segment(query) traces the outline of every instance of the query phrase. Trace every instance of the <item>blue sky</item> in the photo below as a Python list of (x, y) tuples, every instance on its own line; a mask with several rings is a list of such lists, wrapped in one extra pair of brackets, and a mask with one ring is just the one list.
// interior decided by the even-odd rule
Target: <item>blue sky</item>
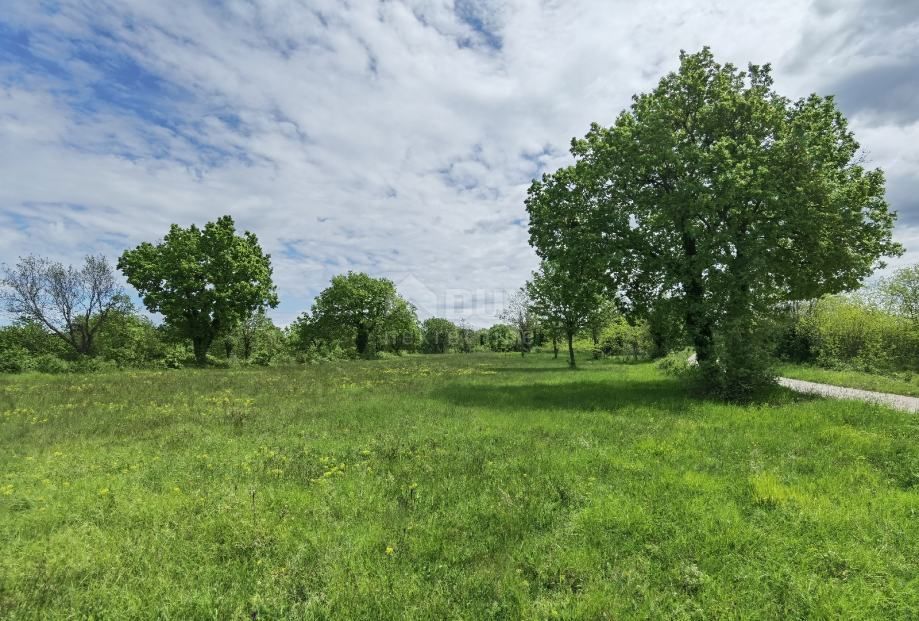
[(592, 120), (609, 125), (633, 93), (648, 89), (677, 62), (679, 50), (711, 45), (719, 59), (740, 64), (772, 62), (780, 91), (794, 98), (812, 92), (837, 94), (870, 163), (887, 170), (890, 203), (901, 213), (896, 235), (910, 250), (898, 263), (919, 261), (919, 3), (909, 0), (780, 0), (751, 7), (739, 2), (576, 0), (360, 0), (233, 0), (205, 2), (162, 0), (5, 0), (0, 25), (0, 262), (33, 252), (72, 262), (89, 252), (103, 252), (114, 260), (124, 248), (161, 237), (171, 223), (203, 223), (227, 212), (257, 235), (273, 257), (282, 303), (274, 317), (284, 324), (306, 308), (333, 275), (351, 268), (393, 278), (423, 311), (489, 324), (503, 291), (519, 287), (537, 262), (527, 242), (523, 197), (531, 177), (566, 163), (569, 138), (584, 134)]

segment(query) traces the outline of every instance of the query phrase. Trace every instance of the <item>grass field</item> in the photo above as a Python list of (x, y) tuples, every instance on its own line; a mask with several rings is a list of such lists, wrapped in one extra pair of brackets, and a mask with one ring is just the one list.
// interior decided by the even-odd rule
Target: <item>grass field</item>
[(0, 541), (0, 618), (324, 619), (655, 618), (907, 619), (919, 617), (919, 418), (867, 404), (816, 400), (780, 392), (772, 402), (743, 407), (696, 400), (649, 364), (586, 363), (574, 373), (549, 356), (473, 355), (346, 363), (294, 368), (119, 373), (95, 376), (8, 376), (0, 379)]
[(834, 370), (806, 365), (783, 364), (778, 370), (781, 375), (795, 379), (830, 384), (847, 387), (910, 396), (919, 396), (919, 374), (899, 372), (895, 374), (886, 375), (849, 370)]

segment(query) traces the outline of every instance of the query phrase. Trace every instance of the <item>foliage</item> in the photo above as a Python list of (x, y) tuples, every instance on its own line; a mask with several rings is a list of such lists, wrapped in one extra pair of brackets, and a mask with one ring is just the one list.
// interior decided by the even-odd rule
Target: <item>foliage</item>
[(185, 228), (173, 224), (164, 239), (156, 245), (146, 242), (122, 254), (117, 265), (130, 283), (139, 291), (148, 310), (163, 315), (166, 323), (192, 342), (196, 361), (200, 366), (206, 363), (208, 351), (216, 336), (235, 329), (238, 323), (264, 307), (275, 307), (278, 303), (269, 255), (263, 253), (256, 236), (247, 230), (243, 235), (236, 235), (234, 220), (229, 216), (224, 216), (200, 229), (195, 225)]
[(52, 354), (64, 358), (74, 355), (73, 349), (67, 344), (37, 322), (30, 320), (17, 321), (12, 324), (0, 327), (0, 351), (14, 349), (23, 350), (28, 357), (44, 354)]
[[(541, 263), (539, 271), (533, 273), (531, 279), (526, 285), (526, 291), (535, 314), (554, 338), (559, 331), (566, 340), (568, 348), (568, 363), (573, 369), (576, 365), (573, 341), (576, 334), (587, 324), (598, 307), (602, 304), (595, 281), (563, 268), (563, 264), (544, 259)], [(531, 201), (534, 192), (531, 188)]]
[(23, 348), (14, 346), (12, 347), (4, 347), (0, 348), (0, 373), (20, 373), (28, 368), (30, 360), (29, 352)]
[(222, 356), (228, 358), (234, 355), (239, 359), (246, 362), (250, 361), (263, 366), (284, 353), (288, 348), (287, 337), (283, 331), (275, 325), (262, 308), (258, 309), (255, 313), (239, 322), (235, 329), (223, 337), (222, 342), (216, 344), (211, 348), (219, 351), (222, 345)]
[(812, 361), (825, 367), (836, 368), (846, 366), (864, 371), (904, 369), (919, 370), (919, 328), (907, 317), (892, 314), (870, 300), (855, 296), (828, 296), (800, 308), (792, 318), (786, 321), (779, 352), (785, 359), (805, 362)]
[(55, 374), (66, 373), (71, 371), (71, 364), (68, 362), (52, 354), (40, 354), (29, 361), (29, 369), (42, 373)]
[(533, 344), (533, 337), (538, 328), (539, 323), (537, 314), (534, 309), (533, 303), (525, 287), (523, 287), (511, 295), (504, 308), (499, 315), (499, 319), (511, 326), (517, 333), (517, 346), (521, 354), (524, 355), (529, 352)]
[(883, 300), (888, 310), (894, 314), (907, 319), (919, 328), (919, 264), (898, 269), (890, 278), (882, 280), (880, 290)]
[(150, 319), (140, 316), (129, 310), (123, 310), (113, 314), (98, 335), (96, 346), (99, 358), (113, 362), (122, 367), (131, 367), (138, 368), (148, 366), (164, 357), (167, 346), (162, 333)]
[(694, 376), (698, 370), (697, 365), (693, 364), (692, 357), (695, 352), (690, 348), (670, 352), (655, 363), (657, 369), (669, 376), (689, 378)]
[(399, 296), (392, 281), (384, 278), (374, 278), (361, 272), (350, 272), (333, 277), (330, 286), (321, 292), (314, 302), (311, 313), (301, 315), (295, 325), (299, 347), (303, 351), (315, 348), (333, 349), (337, 347), (350, 348), (359, 356), (370, 357), (378, 350), (399, 351), (413, 351), (418, 345), (419, 339), (418, 322), (414, 307)]
[(636, 360), (651, 358), (655, 351), (651, 333), (646, 322), (629, 323), (623, 315), (617, 315), (601, 330), (598, 340), (599, 350), (605, 355), (627, 356)]
[(682, 381), (664, 376), (651, 365), (584, 360), (577, 375), (549, 355), (518, 356), (476, 354), (408, 357), (295, 367), (122, 372), (90, 376), (0, 376), (0, 502), (0, 608), (3, 619), (115, 618), (224, 619), (681, 619), (782, 618), (907, 619), (915, 617), (919, 522), (915, 518), (919, 455), (915, 417), (876, 406), (780, 395), (763, 405), (735, 406), (690, 397)]
[[(594, 199), (577, 202), (587, 206), (563, 217), (576, 220), (588, 248), (600, 248), (611, 283), (607, 283), (627, 311), (641, 317), (663, 310), (684, 325), (710, 389), (716, 392), (725, 385), (748, 383), (747, 375), (762, 369), (741, 369), (727, 365), (726, 344), (751, 351), (730, 353), (735, 363), (757, 360), (755, 329), (762, 316), (778, 302), (807, 299), (854, 288), (880, 264), (880, 257), (899, 254), (903, 249), (890, 238), (894, 217), (884, 199), (884, 178), (881, 170), (866, 171), (855, 159), (859, 147), (832, 98), (810, 97), (793, 102), (774, 92), (770, 66), (751, 65), (746, 72), (716, 62), (707, 48), (696, 54), (681, 54), (680, 70), (664, 77), (653, 92), (639, 95), (611, 128), (594, 125), (584, 139), (572, 142), (578, 175)], [(563, 225), (539, 220), (540, 213), (531, 211), (531, 241), (543, 256), (554, 250), (553, 233)]]
[(459, 341), (459, 330), (456, 325), (447, 319), (434, 317), (427, 319), (421, 324), (422, 338), (422, 345), (421, 352), (428, 353), (442, 354), (457, 350)]
[(82, 267), (65, 266), (61, 263), (34, 256), (22, 257), (14, 267), (4, 266), (0, 294), (0, 299), (8, 312), (18, 320), (41, 325), (81, 355), (88, 355), (94, 352), (94, 339), (111, 315), (128, 310), (130, 303), (116, 282), (114, 271), (105, 256), (87, 255)]
[(517, 347), (517, 333), (514, 327), (504, 324), (497, 324), (488, 329), (487, 336), (487, 345), (491, 352), (507, 352), (514, 351)]

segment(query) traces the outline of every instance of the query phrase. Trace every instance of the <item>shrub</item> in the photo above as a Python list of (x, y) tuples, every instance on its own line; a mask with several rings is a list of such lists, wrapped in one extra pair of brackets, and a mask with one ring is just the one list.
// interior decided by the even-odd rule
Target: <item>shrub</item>
[(891, 314), (866, 300), (853, 297), (832, 296), (816, 301), (799, 317), (794, 328), (794, 338), (802, 350), (804, 343), (809, 348), (811, 359), (822, 366), (833, 367), (847, 366), (867, 371), (919, 368), (919, 331), (908, 319)]
[(697, 372), (697, 366), (690, 360), (694, 352), (690, 347), (667, 354), (656, 363), (656, 367), (667, 375), (681, 377), (693, 375)]
[(637, 359), (651, 357), (655, 349), (653, 340), (647, 324), (643, 322), (632, 325), (628, 323), (624, 317), (618, 315), (615, 320), (605, 327), (601, 334), (599, 346), (603, 355), (627, 356)]
[(173, 348), (166, 351), (162, 361), (163, 366), (168, 369), (179, 369), (184, 367), (186, 361), (189, 357), (188, 352), (183, 348)]
[(260, 366), (269, 366), (272, 360), (272, 356), (270, 352), (262, 350), (255, 353), (252, 359), (253, 364)]
[(30, 366), (33, 370), (44, 373), (55, 374), (67, 373), (71, 370), (71, 366), (67, 361), (50, 354), (43, 354), (34, 358)]
[(30, 361), (28, 353), (24, 348), (18, 347), (0, 351), (0, 373), (19, 373), (27, 369), (30, 365)]

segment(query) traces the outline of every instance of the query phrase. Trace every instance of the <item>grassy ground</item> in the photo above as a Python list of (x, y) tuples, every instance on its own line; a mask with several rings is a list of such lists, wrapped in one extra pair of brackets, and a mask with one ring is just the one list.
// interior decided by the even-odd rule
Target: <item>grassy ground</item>
[(127, 373), (101, 376), (4, 377), (0, 381), (0, 618), (324, 619), (653, 618), (918, 618), (919, 610), (919, 418), (866, 404), (815, 400), (784, 393), (773, 402), (740, 408), (692, 399), (677, 381), (661, 376), (653, 366), (587, 362), (573, 373), (549, 356), (473, 355), (349, 363), (301, 368)]
[(919, 397), (919, 375), (900, 373), (888, 375), (876, 374), (850, 370), (831, 370), (813, 366), (803, 365), (784, 364), (778, 370), (779, 374), (785, 377), (840, 386), (902, 395)]

